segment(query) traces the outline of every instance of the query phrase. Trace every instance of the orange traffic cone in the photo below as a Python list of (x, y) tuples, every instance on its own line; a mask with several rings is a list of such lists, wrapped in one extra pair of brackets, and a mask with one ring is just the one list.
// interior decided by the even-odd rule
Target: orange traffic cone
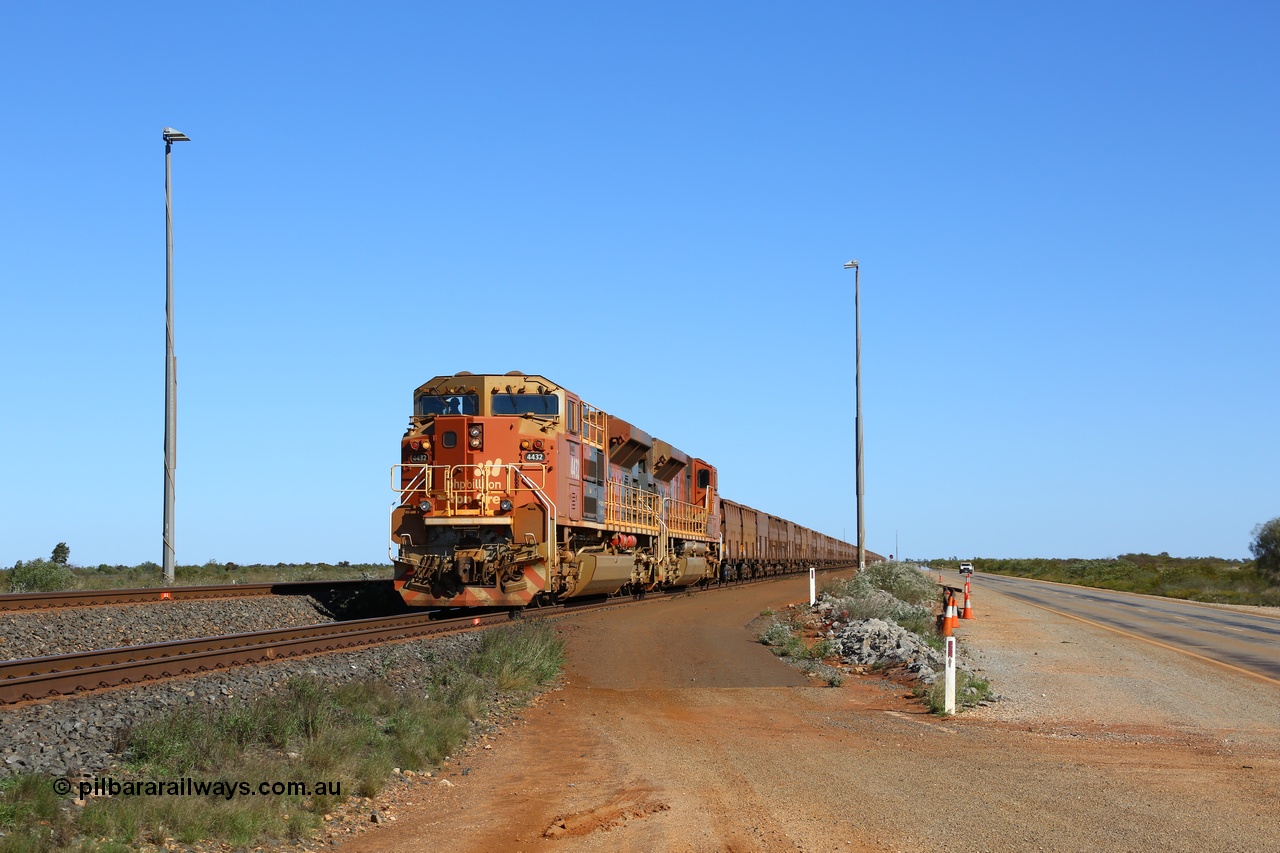
[(960, 619), (975, 619), (971, 605), (970, 590), (969, 581), (965, 581), (963, 608)]
[(954, 593), (948, 590), (946, 601), (946, 613), (945, 617), (948, 631), (944, 636), (950, 636), (950, 631), (958, 627), (958, 619)]

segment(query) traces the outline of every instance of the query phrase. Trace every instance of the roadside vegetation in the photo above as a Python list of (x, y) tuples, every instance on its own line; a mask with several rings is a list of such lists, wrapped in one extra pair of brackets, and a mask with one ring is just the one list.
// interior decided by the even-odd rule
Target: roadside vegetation
[(777, 656), (789, 659), (806, 671), (813, 672), (826, 659), (836, 654), (837, 650), (829, 639), (823, 638), (806, 639), (805, 632), (812, 633), (812, 620), (805, 618), (806, 614), (799, 612), (787, 612), (784, 617), (787, 621), (773, 621), (758, 637), (759, 641), (766, 646)]
[[(1113, 559), (988, 559), (976, 558), (971, 561), (977, 571), (1038, 579), (1085, 586), (1215, 603), (1280, 606), (1280, 574), (1270, 574), (1261, 570), (1256, 561), (1228, 560), (1208, 557), (1180, 558), (1163, 553), (1156, 555), (1136, 553), (1122, 555)], [(928, 565), (941, 570), (955, 572), (960, 560), (931, 560)]]
[[(135, 566), (117, 565), (79, 566), (69, 563), (69, 549), (65, 543), (57, 543), (50, 558), (18, 561), (8, 570), (0, 569), (0, 593), (43, 592), (78, 589), (139, 588), (163, 586), (162, 566), (148, 561)], [(391, 564), (317, 563), (240, 564), (212, 559), (200, 565), (174, 565), (175, 585), (186, 586), (243, 583), (285, 582), (392, 578)]]
[[(995, 701), (996, 697), (988, 680), (957, 666), (956, 675), (956, 704), (958, 710), (985, 702)], [(941, 715), (945, 714), (945, 688), (944, 679), (940, 677), (928, 685), (919, 685), (913, 690), (913, 694), (922, 700), (931, 713)]]
[(238, 847), (309, 838), (323, 826), (325, 816), (353, 797), (375, 797), (394, 776), (394, 771), (429, 772), (462, 746), (473, 726), (499, 703), (519, 705), (555, 678), (561, 669), (563, 648), (552, 627), (537, 621), (485, 633), (479, 650), (464, 663), (442, 666), (426, 692), (397, 692), (376, 680), (333, 686), (311, 679), (292, 679), (283, 691), (224, 709), (185, 710), (155, 720), (141, 721), (121, 739), (127, 764), (109, 774), (117, 781), (182, 782), (215, 786), (219, 783), (324, 783), (324, 793), (228, 796), (224, 787), (207, 796), (110, 796), (90, 799), (81, 807), (55, 795), (50, 777), (20, 776), (0, 780), (0, 853), (75, 849), (101, 851), (128, 850), (141, 843), (163, 846), (213, 841)]
[[(840, 686), (849, 673), (897, 671), (918, 681), (913, 693), (934, 713), (943, 712), (943, 639), (938, 633), (934, 609), (940, 597), (935, 582), (912, 563), (882, 562), (869, 565), (866, 570), (848, 578), (833, 579), (824, 583), (816, 606), (795, 605), (778, 612), (767, 611), (761, 614), (767, 620), (757, 638), (779, 657), (834, 686)], [(957, 704), (959, 709), (995, 699), (989, 682), (959, 667), (957, 671)]]
[(832, 579), (823, 585), (822, 594), (840, 602), (839, 611), (845, 615), (845, 621), (861, 621), (876, 619), (896, 624), (917, 635), (937, 649), (942, 649), (942, 639), (937, 632), (933, 609), (939, 600), (939, 592), (932, 579), (912, 564), (900, 562), (870, 563), (865, 570), (849, 578)]

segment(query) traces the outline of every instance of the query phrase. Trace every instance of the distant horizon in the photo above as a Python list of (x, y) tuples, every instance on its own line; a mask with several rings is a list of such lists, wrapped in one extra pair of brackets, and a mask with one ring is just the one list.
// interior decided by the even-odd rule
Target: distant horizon
[[(1011, 557), (973, 556), (937, 556), (925, 559), (913, 558), (895, 558), (896, 562), (923, 564), (931, 562), (977, 560), (1043, 560), (1068, 561), (1101, 561), (1118, 560), (1124, 556), (1135, 555), (1166, 558), (1176, 560), (1213, 560), (1222, 562), (1247, 564), (1254, 561), (1250, 558), (1230, 558), (1211, 555), (1181, 556), (1161, 552), (1157, 553), (1133, 551), (1104, 557), (1073, 556), (1069, 557), (1018, 556)], [(174, 568), (203, 568), (212, 564), (224, 566), (230, 563), (238, 567), (255, 567), (259, 568), (313, 566), (343, 567), (344, 563), (351, 567), (371, 565), (393, 567), (393, 563), (389, 559), (385, 562), (369, 561), (300, 561), (244, 562), (236, 560), (228, 561), (207, 561), (200, 563), (189, 563), (177, 562)], [(150, 565), (159, 571), (161, 567), (158, 563), (148, 560), (133, 564), (117, 563), (82, 564), (70, 559), (67, 566), (74, 569), (97, 569), (101, 567), (135, 569)], [(48, 560), (48, 557), (31, 557), (14, 562), (27, 562), (33, 560)], [(14, 565), (0, 566), (0, 571), (12, 571)], [(888, 559), (889, 554), (880, 554)]]

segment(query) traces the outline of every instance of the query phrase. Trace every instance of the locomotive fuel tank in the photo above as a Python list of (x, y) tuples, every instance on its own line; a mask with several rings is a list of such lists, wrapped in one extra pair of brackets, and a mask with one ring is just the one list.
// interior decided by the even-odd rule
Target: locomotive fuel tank
[(636, 571), (636, 557), (630, 554), (616, 554), (584, 552), (577, 555), (578, 569), (576, 577), (571, 587), (561, 594), (563, 598), (588, 596), (614, 593), (627, 584), (631, 582)]

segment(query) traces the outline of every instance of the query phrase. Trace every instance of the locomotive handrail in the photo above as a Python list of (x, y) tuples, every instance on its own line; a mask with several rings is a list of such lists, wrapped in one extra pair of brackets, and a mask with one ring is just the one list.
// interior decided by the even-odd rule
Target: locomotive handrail
[(585, 401), (581, 401), (582, 409), (582, 436), (584, 443), (605, 451), (605, 461), (607, 465), (607, 415), (601, 410), (589, 404)]
[[(424, 495), (428, 494), (427, 477), (427, 472), (422, 470), (412, 477), (409, 483), (398, 490), (401, 494), (417, 491), (422, 491)], [(394, 470), (396, 466), (393, 466), (392, 472), (393, 476), (393, 489), (397, 487), (394, 486)]]
[[(392, 489), (402, 494), (420, 492), (427, 497), (442, 498), (446, 503), (445, 517), (454, 517), (461, 504), (477, 502), (481, 505), (476, 514), (483, 514), (489, 495), (495, 492), (513, 494), (527, 490), (546, 508), (548, 513), (546, 536), (551, 566), (559, 564), (555, 536), (558, 520), (556, 505), (545, 492), (546, 466), (506, 463), (502, 464), (432, 465), (424, 463), (400, 463), (391, 468)], [(394, 512), (403, 502), (403, 498), (392, 504), (388, 553), (394, 561), (401, 545), (394, 530)], [(463, 479), (460, 487), (456, 473), (465, 469), (479, 470), (481, 474), (473, 479)], [(443, 495), (433, 489), (436, 478), (432, 472), (443, 472)], [(525, 471), (541, 472), (543, 484), (538, 486)], [(403, 484), (404, 470), (420, 469), (407, 484)], [(497, 469), (506, 474), (505, 486), (498, 480), (492, 480)], [(500, 483), (498, 489), (490, 486), (494, 482)], [(396, 477), (396, 469), (401, 469), (401, 475)]]
[(539, 500), (544, 503), (548, 511), (547, 516), (547, 533), (546, 542), (550, 568), (554, 570), (558, 566), (559, 556), (558, 544), (555, 536), (558, 522), (556, 506), (545, 493), (543, 489), (537, 487), (526, 477), (522, 471), (516, 470), (516, 475), (528, 485), (530, 489)]
[(709, 538), (708, 521), (708, 512), (706, 508), (693, 504), (669, 498), (665, 498), (664, 503), (664, 513), (669, 531), (678, 535)]
[(659, 529), (661, 512), (660, 495), (655, 492), (649, 492), (619, 481), (609, 480), (606, 486), (606, 514), (605, 521), (620, 527), (630, 527), (643, 532), (656, 533)]
[[(401, 504), (399, 500), (392, 502), (391, 509), (388, 515), (389, 532), (388, 547), (388, 556), (394, 564), (399, 555), (402, 542), (397, 540), (397, 535), (395, 531), (395, 511)], [(412, 544), (411, 540), (408, 544)]]
[[(492, 495), (496, 493), (514, 494), (525, 489), (517, 482), (517, 474), (531, 492), (545, 489), (547, 468), (543, 465), (507, 463), (498, 464), (486, 463), (454, 465), (433, 465), (426, 463), (401, 463), (391, 467), (391, 488), (402, 495), (420, 492), (423, 496), (446, 502), (446, 516), (463, 515), (483, 515)], [(541, 473), (541, 486), (526, 476), (527, 472)], [(405, 482), (405, 474), (416, 469), (418, 473)], [(465, 507), (473, 503), (480, 504), (475, 508)]]
[(668, 531), (664, 518), (666, 514), (666, 505), (670, 498), (662, 497), (662, 510), (658, 518), (660, 531), (659, 535), (657, 559), (661, 563), (668, 555), (669, 540)]

